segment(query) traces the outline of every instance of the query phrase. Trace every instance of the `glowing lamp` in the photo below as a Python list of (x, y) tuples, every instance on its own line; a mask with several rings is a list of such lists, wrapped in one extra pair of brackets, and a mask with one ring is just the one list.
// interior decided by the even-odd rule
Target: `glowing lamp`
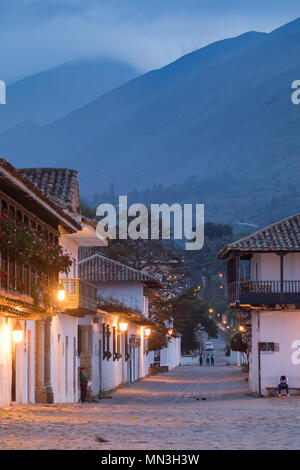
[(21, 325), (18, 321), (14, 328), (13, 329), (12, 333), (13, 335), (13, 341), (16, 343), (20, 343), (23, 339), (23, 329)]
[(127, 331), (128, 327), (128, 323), (126, 322), (120, 322), (119, 324), (119, 328), (121, 332), (123, 332)]
[(173, 330), (174, 329), (170, 328), (168, 330), (168, 334), (170, 337), (173, 333)]
[(144, 332), (146, 337), (149, 337), (151, 334), (151, 329), (149, 328), (145, 328)]
[(243, 332), (244, 330), (245, 332), (245, 327), (242, 325), (239, 326), (239, 331)]
[(65, 296), (66, 294), (64, 289), (62, 288), (64, 287), (60, 287), (57, 293), (57, 299), (59, 302), (63, 302), (65, 300)]
[(209, 313), (213, 313), (213, 309), (211, 308), (207, 311), (209, 311)]

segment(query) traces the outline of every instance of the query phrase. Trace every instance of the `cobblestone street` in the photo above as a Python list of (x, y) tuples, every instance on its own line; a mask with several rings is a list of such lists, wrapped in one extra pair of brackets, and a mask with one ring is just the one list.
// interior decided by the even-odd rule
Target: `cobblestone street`
[(1, 449), (148, 449), (285, 449), (299, 449), (300, 433), (299, 429), (300, 421), (299, 413), (300, 397), (256, 399), (247, 395), (248, 390), (244, 375), (237, 367), (220, 365), (214, 368), (191, 366), (180, 367), (168, 373), (148, 378), (120, 389), (109, 398), (103, 399), (99, 402), (86, 405), (30, 405), (14, 406), (0, 409), (0, 437)]

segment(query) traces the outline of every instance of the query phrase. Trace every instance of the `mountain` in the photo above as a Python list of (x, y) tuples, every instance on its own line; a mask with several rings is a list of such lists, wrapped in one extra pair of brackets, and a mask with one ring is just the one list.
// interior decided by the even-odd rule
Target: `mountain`
[[(186, 83), (195, 77), (199, 80), (206, 76), (207, 69), (211, 68), (245, 52), (257, 44), (266, 35), (259, 33), (248, 33), (237, 38), (220, 41), (185, 56), (167, 66), (141, 76), (101, 96), (97, 99), (67, 116), (48, 125), (40, 127), (33, 123), (26, 122), (20, 123), (0, 136), (0, 152), (16, 164), (23, 160), (28, 161), (29, 165), (46, 165), (52, 162), (58, 164), (64, 160), (64, 164), (74, 163), (81, 170), (83, 165), (80, 164), (81, 157), (78, 153), (78, 161), (74, 160), (72, 152), (81, 152), (88, 146), (94, 146), (93, 151), (98, 152), (99, 161), (95, 162), (97, 170), (103, 171), (105, 165), (116, 157), (111, 155), (106, 159), (107, 153), (101, 142), (102, 138), (107, 140), (106, 134), (113, 131), (114, 127), (125, 126), (134, 120), (137, 113), (145, 113), (151, 122), (152, 118), (147, 113), (147, 106), (159, 105), (168, 95), (172, 91), (176, 94), (186, 87)], [(85, 154), (84, 159), (88, 158), (90, 163), (89, 155)], [(17, 141), (20, 135), (22, 141)], [(117, 177), (115, 170), (113, 177)], [(138, 134), (134, 137), (139, 140)], [(170, 113), (176, 110), (170, 109)], [(147, 133), (146, 127), (143, 133)]]
[(215, 43), (185, 56), (169, 65), (141, 76), (103, 95), (89, 104), (46, 126), (38, 127), (25, 123), (0, 135), (0, 153), (17, 166), (38, 166), (52, 165), (76, 167), (80, 170), (81, 192), (86, 195), (102, 191), (113, 181), (118, 192), (125, 194), (135, 188), (139, 189), (156, 184), (172, 184), (183, 181), (193, 174), (201, 181), (209, 182), (210, 190), (194, 198), (198, 202), (205, 202), (211, 220), (218, 219), (223, 222), (238, 222), (256, 223), (257, 206), (262, 211), (276, 200), (275, 196), (282, 196), (295, 187), (298, 192), (300, 140), (300, 108), (291, 103), (291, 82), (300, 78), (300, 18), (268, 34), (253, 32)]
[(138, 71), (126, 63), (103, 59), (91, 59), (89, 60), (80, 60), (62, 64), (53, 68), (25, 78), (12, 84), (7, 87), (7, 106), (0, 106), (0, 131), (10, 128), (24, 121), (33, 121), (42, 126), (60, 118), (81, 107), (108, 91), (113, 89), (139, 75)]

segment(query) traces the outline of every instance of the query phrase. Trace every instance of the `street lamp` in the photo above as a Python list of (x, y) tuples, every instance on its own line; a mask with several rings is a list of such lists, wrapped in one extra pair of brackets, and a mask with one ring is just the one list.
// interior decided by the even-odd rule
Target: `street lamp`
[(13, 339), (14, 343), (20, 343), (23, 339), (23, 329), (19, 321), (18, 320), (14, 328), (13, 329), (12, 333), (13, 335)]
[(240, 325), (239, 327), (239, 331), (242, 332), (246, 331), (245, 330), (245, 329), (244, 325)]

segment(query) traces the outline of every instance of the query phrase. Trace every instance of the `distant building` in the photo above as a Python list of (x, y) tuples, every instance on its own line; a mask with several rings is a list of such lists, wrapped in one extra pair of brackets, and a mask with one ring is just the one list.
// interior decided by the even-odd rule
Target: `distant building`
[(276, 387), (280, 376), (284, 375), (288, 376), (291, 388), (300, 389), (300, 235), (300, 215), (295, 215), (271, 225), (249, 236), (225, 246), (218, 257), (227, 260), (228, 270), (227, 274), (229, 306), (238, 310), (238, 314), (245, 341), (249, 342), (250, 354), (250, 388), (252, 392), (265, 395), (270, 392), (272, 387)]

